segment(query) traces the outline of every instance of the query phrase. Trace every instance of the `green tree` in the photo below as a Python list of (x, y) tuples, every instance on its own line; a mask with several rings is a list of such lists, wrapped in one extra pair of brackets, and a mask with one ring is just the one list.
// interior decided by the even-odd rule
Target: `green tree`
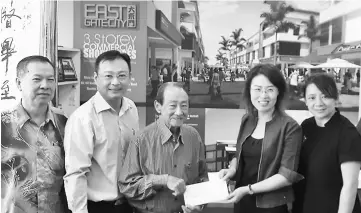
[(243, 29), (241, 28), (237, 29), (234, 29), (236, 30), (232, 31), (231, 37), (232, 39), (230, 41), (230, 46), (232, 47), (241, 48), (245, 48), (245, 45), (244, 47), (243, 42), (246, 42), (246, 38), (245, 40), (241, 35), (243, 31)]
[(309, 20), (307, 21), (302, 21), (302, 24), (305, 24), (307, 27), (304, 33), (305, 34), (299, 35), (298, 39), (305, 37), (309, 39), (310, 40), (309, 53), (310, 55), (312, 51), (312, 46), (313, 42), (319, 38), (318, 33), (318, 27), (316, 23), (315, 17), (312, 15), (311, 15)]
[(218, 52), (215, 58), (216, 58), (216, 60), (220, 62), (223, 66), (227, 66), (228, 64), (228, 58), (224, 56), (224, 52), (223, 54), (219, 49)]
[[(230, 39), (226, 39), (224, 36), (221, 36), (222, 40), (218, 43), (222, 46), (218, 49), (223, 51), (228, 55), (230, 55), (231, 51), (231, 43)], [(228, 58), (226, 57), (227, 59), (227, 63), (226, 63), (228, 66)], [(224, 66), (226, 66), (225, 64)]]
[(223, 36), (221, 36), (222, 39), (223, 40), (218, 43), (221, 45), (220, 50), (226, 51), (226, 52), (230, 50), (231, 42), (230, 44), (230, 39), (227, 39)]
[(291, 28), (291, 29), (295, 29), (296, 27), (293, 23), (286, 20), (284, 20), (287, 14), (294, 11), (293, 7), (289, 5), (287, 5), (285, 1), (264, 1), (264, 3), (269, 4), (270, 8), (270, 12), (264, 12), (259, 16), (264, 19), (263, 27), (262, 31), (268, 27), (274, 28), (275, 32), (274, 56), (274, 64), (276, 64), (276, 57), (278, 48), (277, 44), (277, 33), (287, 31)]

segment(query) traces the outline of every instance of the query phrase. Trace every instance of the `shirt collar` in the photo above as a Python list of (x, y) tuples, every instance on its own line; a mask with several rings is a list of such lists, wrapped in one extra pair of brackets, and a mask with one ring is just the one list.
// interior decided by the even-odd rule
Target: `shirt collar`
[(110, 110), (112, 110), (112, 108), (101, 95), (98, 91), (94, 96), (93, 102), (96, 112), (99, 113), (103, 111)]
[(340, 113), (339, 109), (337, 108), (336, 107), (336, 111), (332, 117), (325, 123), (325, 127), (329, 127), (334, 125), (332, 124), (336, 124), (340, 122), (338, 122), (341, 114)]
[[(98, 91), (94, 96), (94, 101), (93, 101), (96, 112), (99, 113), (103, 111), (110, 110), (111, 110), (115, 111), (101, 95)], [(122, 104), (119, 115), (126, 113), (125, 112), (133, 107), (131, 105), (127, 100), (127, 98), (123, 97), (122, 100)]]
[[(17, 114), (17, 124), (21, 129), (25, 123), (29, 120), (31, 120), (31, 118), (25, 109), (22, 104), (22, 100), (20, 98), (20, 101), (17, 106), (16, 108)], [(47, 123), (51, 120), (56, 127), (56, 124), (53, 113), (51, 112), (51, 108), (49, 103), (48, 106), (45, 119), (45, 123)]]
[(120, 115), (124, 114), (129, 110), (133, 108), (133, 105), (130, 104), (130, 101), (128, 101), (129, 99), (125, 97), (123, 97), (122, 100), (122, 105), (120, 111), (119, 115), (120, 113)]
[[(158, 119), (156, 122), (160, 130), (161, 138), (161, 143), (164, 144), (169, 141), (169, 140), (173, 135), (169, 128), (166, 125), (163, 120)], [(182, 125), (180, 128), (179, 142), (183, 144), (184, 144), (182, 138)]]

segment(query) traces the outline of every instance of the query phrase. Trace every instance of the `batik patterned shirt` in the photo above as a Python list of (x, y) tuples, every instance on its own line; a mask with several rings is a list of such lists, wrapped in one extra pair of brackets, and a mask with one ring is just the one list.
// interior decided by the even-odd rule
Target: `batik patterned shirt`
[(63, 175), (65, 175), (63, 142), (64, 130), (66, 118), (55, 109), (49, 106), (47, 111), (46, 120), (39, 126), (33, 121), (20, 102), (14, 109), (1, 113), (1, 173), (2, 195), (1, 200), (2, 208), (2, 212), (15, 213), (63, 213), (65, 210), (65, 204), (60, 192), (63, 186)]

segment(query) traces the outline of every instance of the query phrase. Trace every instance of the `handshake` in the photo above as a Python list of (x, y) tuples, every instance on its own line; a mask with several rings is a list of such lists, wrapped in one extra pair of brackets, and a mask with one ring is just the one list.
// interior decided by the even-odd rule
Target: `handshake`
[(172, 194), (175, 196), (183, 195), (186, 190), (186, 185), (183, 179), (177, 178), (173, 176), (167, 175), (166, 184), (165, 184), (167, 188), (173, 192)]

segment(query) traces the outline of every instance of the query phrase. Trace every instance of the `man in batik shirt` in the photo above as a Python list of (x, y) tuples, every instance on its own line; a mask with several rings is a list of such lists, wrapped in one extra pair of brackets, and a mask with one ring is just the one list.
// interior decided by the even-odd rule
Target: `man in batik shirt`
[(62, 213), (67, 211), (63, 190), (63, 175), (65, 174), (64, 163), (63, 137), (66, 118), (48, 104), (53, 99), (56, 84), (55, 79), (54, 67), (48, 59), (42, 56), (30, 56), (21, 60), (17, 66), (17, 86), (20, 91), (22, 96), (17, 106), (13, 109), (1, 113), (1, 196), (2, 212), (13, 213)]

